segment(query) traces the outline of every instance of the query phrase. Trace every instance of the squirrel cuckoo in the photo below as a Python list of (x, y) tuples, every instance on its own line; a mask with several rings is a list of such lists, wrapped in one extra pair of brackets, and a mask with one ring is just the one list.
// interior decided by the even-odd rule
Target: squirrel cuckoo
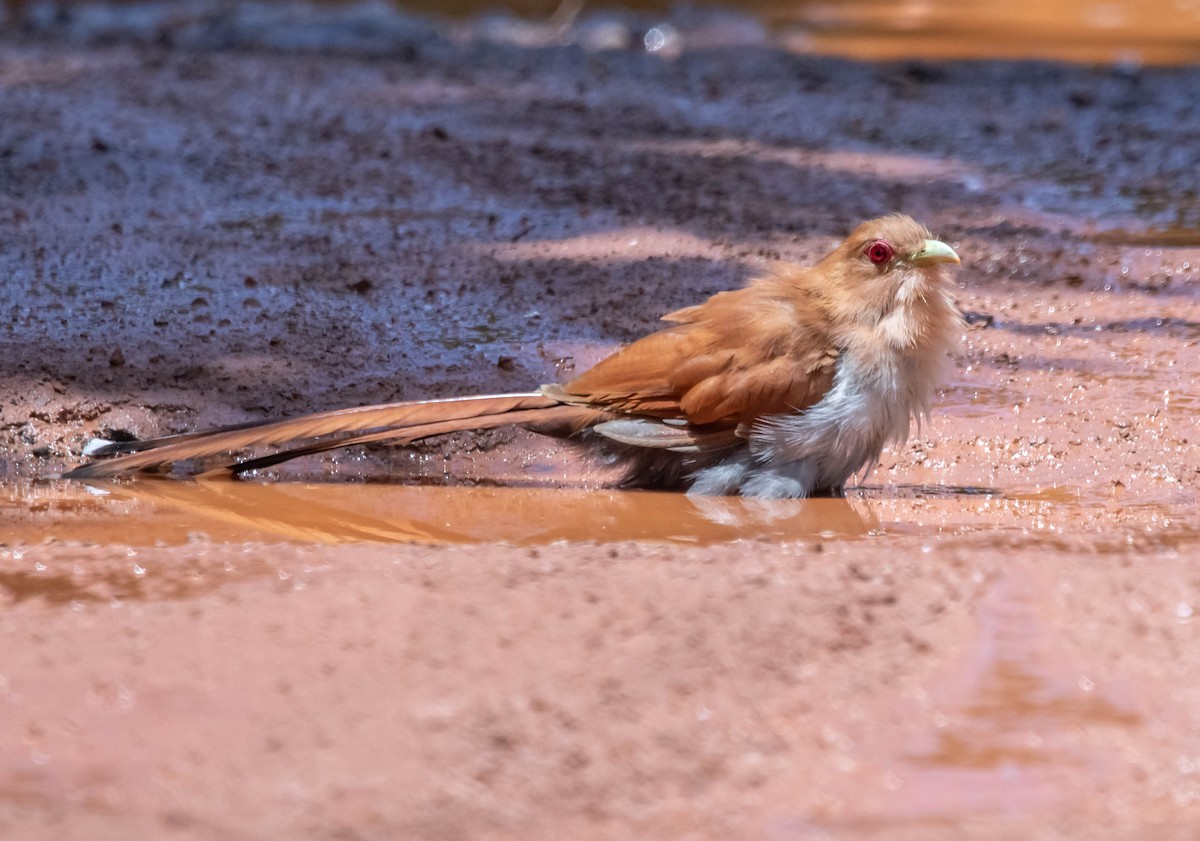
[(897, 214), (865, 222), (814, 267), (785, 264), (738, 290), (719, 293), (702, 303), (664, 315), (667, 326), (619, 350), (570, 381), (523, 393), (405, 402), (346, 409), (133, 442), (93, 442), (85, 452), (94, 459), (65, 475), (70, 478), (108, 477), (263, 445), (292, 445), (269, 455), (232, 462), (223, 468), (236, 476), (304, 455), (370, 442), (405, 444), (434, 435), (513, 424), (619, 453), (626, 463), (625, 486), (688, 487), (691, 493), (801, 498), (819, 492), (840, 493), (848, 479), (876, 463), (886, 442), (906, 440), (912, 417), (925, 417), (963, 327), (945, 266), (960, 263), (958, 255), (911, 218)]

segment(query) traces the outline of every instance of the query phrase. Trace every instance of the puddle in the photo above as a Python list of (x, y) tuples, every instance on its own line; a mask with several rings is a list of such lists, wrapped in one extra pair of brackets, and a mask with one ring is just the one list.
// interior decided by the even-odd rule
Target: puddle
[(1063, 486), (1001, 493), (988, 487), (926, 485), (864, 486), (841, 499), (775, 500), (699, 497), (676, 493), (524, 487), (433, 486), (342, 482), (332, 483), (142, 480), (107, 483), (42, 482), (10, 484), (0, 495), (4, 544), (29, 546), (47, 542), (78, 542), (124, 546), (179, 546), (199, 539), (216, 544), (259, 543), (319, 544), (374, 543), (546, 545), (559, 542), (594, 543), (644, 541), (703, 546), (748, 541), (850, 540), (888, 536), (941, 536), (991, 532), (996, 540), (1012, 540), (1024, 535), (1069, 535), (1103, 519), (1148, 532), (1155, 523), (1167, 527), (1184, 542), (1191, 539), (1181, 515), (1190, 501), (1181, 494), (1121, 502), (1122, 518), (1112, 517), (1113, 492), (1091, 494)]
[(226, 481), (191, 482), (152, 480), (88, 485), (54, 482), (9, 489), (3, 504), (6, 541), (32, 545), (49, 539), (137, 545), (182, 544), (202, 532), (207, 540), (220, 543), (252, 542), (329, 543), (365, 542), (455, 544), (498, 543), (523, 546), (560, 542), (615, 542), (635, 540), (707, 545), (743, 540), (794, 540), (820, 537), (860, 538), (879, 530), (879, 523), (865, 499), (831, 499), (760, 501), (733, 499), (700, 499), (670, 493), (528, 488), (403, 486), (376, 484), (262, 484)]
[(968, 58), (988, 57), (1025, 58), (1031, 57), (1086, 62), (1187, 63), (1193, 60), (1196, 34), (1200, 27), (1200, 9), (1168, 0), (1097, 2), (1090, 0), (1058, 0), (1041, 3), (957, 3), (938, 0), (895, 4), (870, 0), (834, 3), (815, 2), (761, 4), (772, 10), (774, 19), (798, 25), (797, 47), (867, 59), (911, 57)]

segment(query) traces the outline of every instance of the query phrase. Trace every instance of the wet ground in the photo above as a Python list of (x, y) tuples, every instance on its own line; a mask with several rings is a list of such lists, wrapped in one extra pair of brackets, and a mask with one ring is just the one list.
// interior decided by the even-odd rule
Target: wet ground
[[(1200, 139), (1200, 70), (991, 62), (867, 63), (799, 55), (741, 16), (674, 17), (669, 49), (645, 50), (651, 17), (580, 18), (568, 36), (487, 21), (440, 26), (377, 9), (386, 25), (149, 14), (61, 23), (0, 39), (0, 451), (0, 834), (26, 838), (743, 838), (748, 839), (1193, 838), (1200, 818), (1200, 675), (1195, 512), (1200, 191), (1193, 153)], [(357, 403), (522, 388), (560, 378), (654, 327), (657, 315), (737, 284), (777, 259), (813, 260), (862, 218), (897, 209), (916, 215), (962, 254), (960, 302), (973, 321), (933, 420), (845, 499), (771, 504), (612, 492), (568, 450), (525, 434), (499, 433), (306, 463), (279, 485), (153, 481), (85, 486), (38, 479), (75, 463), (87, 438), (116, 431), (142, 435)]]

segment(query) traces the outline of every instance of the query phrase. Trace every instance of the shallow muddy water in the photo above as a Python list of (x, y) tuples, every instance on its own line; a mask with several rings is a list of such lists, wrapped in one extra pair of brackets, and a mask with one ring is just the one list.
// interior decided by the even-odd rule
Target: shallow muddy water
[(704, 546), (763, 540), (788, 542), (976, 535), (982, 545), (1041, 534), (1076, 535), (1104, 523), (1110, 540), (1131, 534), (1188, 544), (1195, 536), (1188, 521), (1194, 497), (1184, 492), (1138, 502), (1106, 492), (1089, 494), (1071, 486), (1002, 491), (982, 487), (914, 486), (862, 487), (839, 499), (775, 500), (699, 497), (676, 493), (536, 487), (414, 486), (383, 484), (146, 479), (133, 481), (15, 483), (0, 493), (6, 543), (25, 546), (64, 541), (134, 547), (179, 545), (201, 539), (224, 543), (408, 543), (438, 545), (498, 543), (514, 546), (534, 546), (562, 542), (606, 544), (638, 540)]

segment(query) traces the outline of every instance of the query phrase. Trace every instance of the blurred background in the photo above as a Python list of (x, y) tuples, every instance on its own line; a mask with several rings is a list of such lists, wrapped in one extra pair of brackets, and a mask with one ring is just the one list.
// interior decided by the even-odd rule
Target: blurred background
[[(466, 20), (488, 17), (499, 30), (509, 17), (514, 37), (532, 38), (530, 26), (550, 26), (566, 34), (577, 21), (622, 11), (667, 17), (723, 10), (760, 25), (792, 50), (873, 59), (919, 56), (934, 58), (1028, 58), (1126, 64), (1188, 64), (1200, 59), (1200, 0), (729, 0), (723, 3), (681, 3), (668, 0), (422, 0), (354, 2), (330, 1), (289, 5), (359, 7), (364, 16), (382, 7), (420, 15)], [(37, 27), (82, 7), (119, 7), (121, 3), (92, 3), (85, 0), (6, 0), (7, 24)], [(198, 2), (182, 1), (147, 4), (182, 15), (201, 7), (210, 12), (214, 5), (228, 8), (270, 5), (273, 0)], [(289, 4), (289, 0), (274, 0), (274, 5)], [(658, 45), (670, 47), (669, 36)]]

